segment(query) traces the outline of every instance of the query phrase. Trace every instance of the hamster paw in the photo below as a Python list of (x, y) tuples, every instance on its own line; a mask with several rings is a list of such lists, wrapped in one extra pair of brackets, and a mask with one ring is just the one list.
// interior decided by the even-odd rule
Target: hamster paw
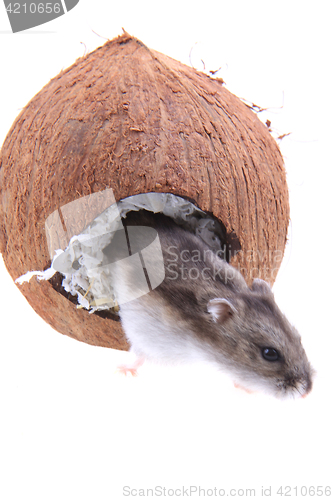
[(235, 382), (234, 385), (235, 388), (240, 389), (244, 391), (249, 394), (253, 394), (255, 392), (251, 390), (247, 388), (246, 388), (239, 384)]
[(118, 365), (116, 370), (117, 372), (125, 375), (130, 374), (133, 376), (137, 376), (138, 374), (137, 370), (144, 362), (144, 358), (140, 357), (142, 358), (138, 358), (131, 363)]

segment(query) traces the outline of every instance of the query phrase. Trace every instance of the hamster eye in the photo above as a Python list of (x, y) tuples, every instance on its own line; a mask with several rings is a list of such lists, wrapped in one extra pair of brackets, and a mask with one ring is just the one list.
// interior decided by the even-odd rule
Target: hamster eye
[(262, 355), (265, 360), (272, 362), (276, 361), (280, 359), (280, 355), (278, 351), (276, 349), (268, 347), (269, 348), (265, 347), (266, 348), (262, 348)]

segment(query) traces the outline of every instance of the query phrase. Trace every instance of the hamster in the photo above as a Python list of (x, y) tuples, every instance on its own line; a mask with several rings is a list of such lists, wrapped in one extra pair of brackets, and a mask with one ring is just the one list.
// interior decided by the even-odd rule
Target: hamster
[[(255, 278), (250, 289), (241, 274), (233, 267), (219, 257), (197, 236), (184, 229), (167, 216), (141, 211), (128, 213), (123, 222), (125, 229), (129, 230), (131, 226), (143, 226), (152, 228), (157, 232), (163, 256), (165, 277), (159, 285), (135, 299), (120, 303), (119, 314), (125, 334), (138, 360), (131, 366), (123, 365), (120, 370), (134, 374), (145, 359), (176, 363), (194, 360), (204, 360), (212, 363), (231, 375), (236, 386), (244, 387), (250, 391), (263, 389), (277, 396), (305, 396), (311, 391), (313, 371), (301, 343), (300, 335), (281, 312), (276, 304), (271, 289), (267, 283)], [(120, 297), (130, 296), (132, 270), (126, 258), (120, 262), (114, 284), (115, 293)], [(141, 248), (145, 248), (147, 241), (143, 230)], [(148, 258), (154, 262), (155, 249)]]

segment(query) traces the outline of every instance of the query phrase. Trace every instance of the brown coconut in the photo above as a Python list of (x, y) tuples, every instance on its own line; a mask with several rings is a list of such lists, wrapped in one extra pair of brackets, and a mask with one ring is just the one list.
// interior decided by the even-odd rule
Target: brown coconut
[[(16, 119), (3, 145), (0, 156), (0, 250), (13, 280), (30, 270), (46, 269), (50, 263), (45, 230), (45, 221), (51, 213), (68, 203), (84, 196), (111, 188), (117, 201), (131, 195), (152, 192), (169, 192), (186, 198), (203, 210), (214, 215), (225, 227), (231, 248), (241, 249), (230, 261), (239, 268), (249, 283), (258, 275), (273, 284), (281, 261), (285, 245), (289, 218), (288, 194), (283, 160), (276, 143), (265, 126), (243, 102), (224, 88), (221, 82), (149, 48), (138, 40), (125, 33), (76, 62), (49, 82), (29, 103)], [(59, 278), (39, 282), (34, 278), (19, 288), (36, 312), (54, 328), (60, 332), (87, 343), (121, 349), (128, 349), (120, 323), (107, 315), (88, 314), (61, 294)], [(77, 215), (77, 234), (106, 207), (97, 205), (96, 198), (94, 204)]]

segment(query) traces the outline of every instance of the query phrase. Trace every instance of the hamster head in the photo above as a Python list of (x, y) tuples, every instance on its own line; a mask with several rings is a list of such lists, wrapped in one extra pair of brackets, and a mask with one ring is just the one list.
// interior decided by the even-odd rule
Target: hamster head
[(302, 345), (300, 335), (281, 312), (275, 302), (272, 291), (267, 283), (261, 280), (254, 280), (252, 288), (240, 294), (226, 298), (214, 298), (208, 302), (207, 309), (211, 316), (210, 319), (214, 324), (216, 334), (213, 339), (216, 356), (216, 361), (225, 364), (229, 358), (229, 366), (238, 383), (252, 389), (260, 388), (272, 393), (276, 396), (305, 396), (311, 391), (313, 371)]

